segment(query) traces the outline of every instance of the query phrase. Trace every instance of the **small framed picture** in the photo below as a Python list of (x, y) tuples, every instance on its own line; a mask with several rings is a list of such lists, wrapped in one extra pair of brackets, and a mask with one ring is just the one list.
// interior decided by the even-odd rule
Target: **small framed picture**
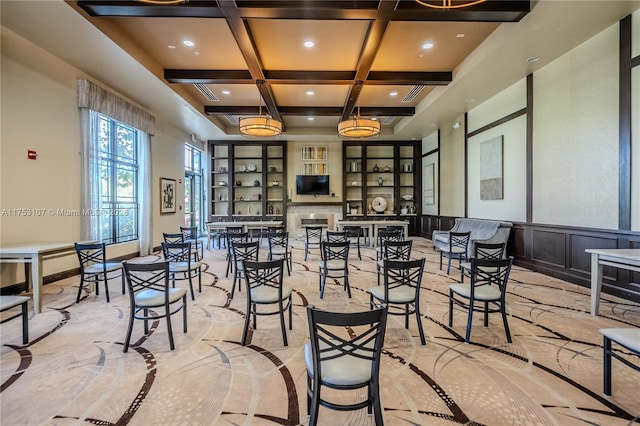
[(160, 178), (160, 192), (161, 214), (169, 214), (176, 213), (176, 180), (167, 178)]

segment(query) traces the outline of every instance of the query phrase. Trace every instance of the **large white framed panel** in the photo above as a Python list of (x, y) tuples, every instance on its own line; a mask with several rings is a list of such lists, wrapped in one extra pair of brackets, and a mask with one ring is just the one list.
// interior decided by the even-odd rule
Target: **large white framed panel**
[[(438, 191), (439, 173), (439, 165), (437, 152), (422, 158), (422, 170), (432, 170), (432, 176), (428, 176), (423, 172), (422, 181), (423, 194), (421, 197), (422, 213), (425, 215), (437, 215), (438, 211), (439, 195)], [(433, 191), (433, 204), (428, 204), (428, 202), (424, 196), (424, 192), (429, 190), (429, 183), (432, 183)]]
[(640, 8), (632, 14), (632, 57), (640, 56)]
[[(468, 139), (467, 149), (468, 161), (467, 167), (468, 173), (468, 217), (521, 222), (526, 222), (526, 116), (524, 115)], [(503, 136), (503, 168), (504, 198), (500, 200), (481, 200), (480, 187), (481, 170), (480, 155), (480, 144), (499, 136)]]
[[(440, 155), (439, 174), (440, 192), (438, 196), (438, 200), (440, 204), (440, 214), (443, 216), (458, 217), (464, 217), (465, 212), (464, 185), (464, 125), (456, 129), (452, 128), (453, 122), (442, 128), (440, 134)], [(456, 121), (463, 122), (463, 118), (459, 117)]]
[(615, 24), (538, 71), (534, 75), (533, 160), (533, 221), (539, 223), (609, 229), (618, 229), (618, 212), (619, 146), (618, 142), (619, 100), (618, 62), (619, 26)]
[(438, 132), (437, 130), (422, 139), (422, 154), (425, 154), (434, 150), (438, 148)]

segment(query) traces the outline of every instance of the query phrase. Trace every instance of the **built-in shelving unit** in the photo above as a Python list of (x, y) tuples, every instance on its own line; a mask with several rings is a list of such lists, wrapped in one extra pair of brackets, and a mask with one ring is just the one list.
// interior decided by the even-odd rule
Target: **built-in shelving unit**
[(345, 141), (343, 145), (344, 171), (344, 193), (343, 216), (348, 219), (376, 220), (381, 219), (406, 219), (410, 221), (410, 233), (416, 233), (418, 210), (417, 196), (420, 192), (421, 181), (417, 167), (419, 159), (419, 146), (417, 142), (377, 142)]
[(286, 164), (285, 141), (271, 142), (225, 142), (211, 142), (211, 210), (210, 221), (244, 220), (285, 220), (286, 208)]

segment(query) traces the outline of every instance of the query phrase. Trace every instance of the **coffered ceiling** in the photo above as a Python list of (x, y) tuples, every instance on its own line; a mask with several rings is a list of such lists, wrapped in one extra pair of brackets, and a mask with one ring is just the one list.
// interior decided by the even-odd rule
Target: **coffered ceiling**
[(79, 0), (76, 5), (88, 15), (88, 19), (135, 57), (145, 58), (162, 67), (162, 78), (177, 92), (197, 101), (200, 109), (228, 134), (236, 134), (239, 117), (258, 114), (260, 106), (284, 124), (285, 132), (308, 131), (335, 132), (338, 122), (360, 111), (360, 115), (376, 117), (390, 133), (402, 117), (414, 117), (416, 107), (433, 88), (451, 84), (455, 68), (503, 22), (518, 22), (530, 11), (530, 2), (493, 0), (460, 9), (439, 10), (426, 7), (412, 0), (351, 1), (213, 0), (192, 0), (176, 5), (161, 5), (131, 1)]

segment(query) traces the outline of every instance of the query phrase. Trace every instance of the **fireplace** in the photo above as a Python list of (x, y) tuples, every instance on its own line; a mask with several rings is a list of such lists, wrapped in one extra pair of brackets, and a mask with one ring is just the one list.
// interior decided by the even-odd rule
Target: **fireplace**
[[(301, 240), (306, 239), (305, 226), (322, 226), (326, 229), (330, 230), (334, 230), (336, 221), (341, 219), (342, 212), (339, 206), (315, 206), (311, 207), (303, 206), (290, 206), (287, 212), (287, 228), (290, 236)], [(310, 213), (309, 210), (320, 211), (316, 213)]]

